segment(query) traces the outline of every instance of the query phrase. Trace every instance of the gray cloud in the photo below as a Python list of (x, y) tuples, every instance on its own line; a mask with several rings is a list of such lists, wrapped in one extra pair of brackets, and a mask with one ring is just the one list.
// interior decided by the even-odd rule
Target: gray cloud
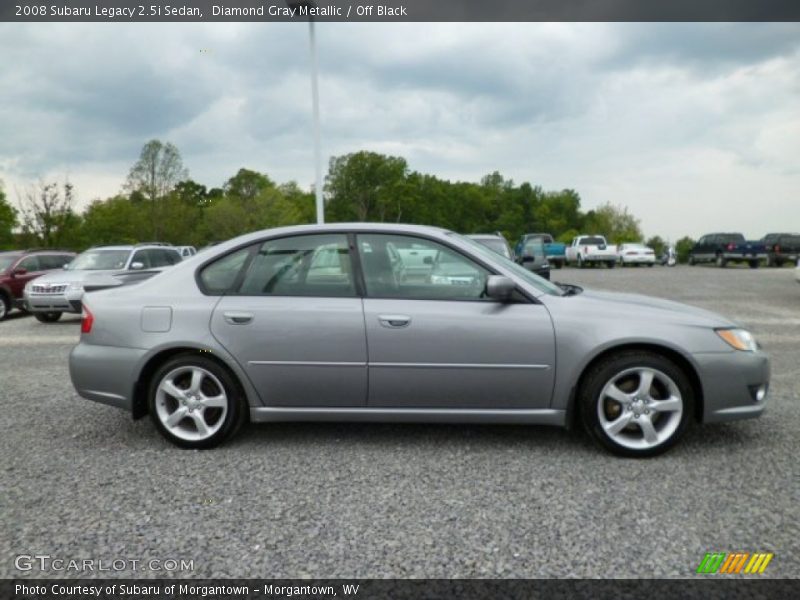
[[(724, 209), (758, 188), (769, 194), (775, 211), (800, 216), (792, 190), (800, 189), (800, 26), (788, 24), (319, 24), (318, 28), (324, 155), (338, 154), (366, 148), (405, 156), (413, 168), (445, 177), (474, 180), (495, 169), (517, 180), (578, 189), (588, 207), (607, 201), (630, 205), (648, 232), (674, 235), (721, 227), (747, 229), (754, 218)], [(0, 124), (0, 177), (14, 184), (42, 175), (71, 173), (83, 201), (117, 192), (144, 142), (153, 137), (176, 142), (195, 180), (216, 187), (242, 166), (263, 170), (278, 180), (295, 179), (307, 186), (313, 177), (311, 139), (308, 37), (305, 24), (173, 24), (0, 25)], [(686, 220), (662, 208), (680, 203), (683, 211), (690, 210), (699, 193), (712, 209), (687, 232)], [(761, 229), (778, 227), (786, 218), (773, 215), (759, 216)], [(722, 212), (734, 222), (713, 223), (713, 215)]]

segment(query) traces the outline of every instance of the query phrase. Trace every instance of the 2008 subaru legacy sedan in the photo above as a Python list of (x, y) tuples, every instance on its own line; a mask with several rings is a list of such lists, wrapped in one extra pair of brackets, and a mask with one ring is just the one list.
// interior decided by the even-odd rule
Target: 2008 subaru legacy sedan
[(259, 231), (227, 241), (133, 287), (92, 293), (85, 297), (81, 339), (70, 355), (70, 376), (80, 396), (130, 411), (135, 419), (149, 413), (160, 432), (179, 447), (209, 448), (228, 438), (245, 422), (316, 420), (529, 423), (569, 426), (579, 419), (598, 443), (617, 454), (640, 457), (659, 454), (674, 444), (693, 420), (705, 423), (756, 417), (763, 412), (769, 379), (769, 360), (750, 334), (722, 316), (682, 304), (635, 295), (591, 291), (552, 284), (464, 236), (434, 227), (366, 223), (303, 226)]

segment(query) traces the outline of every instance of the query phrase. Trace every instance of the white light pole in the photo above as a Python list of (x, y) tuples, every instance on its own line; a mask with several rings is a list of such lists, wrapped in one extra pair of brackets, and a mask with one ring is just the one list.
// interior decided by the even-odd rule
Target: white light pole
[(318, 224), (324, 224), (324, 208), (322, 184), (322, 167), (320, 125), (318, 84), (318, 68), (315, 33), (314, 19), (310, 17), (309, 22), (310, 47), (312, 70), (311, 74), (312, 86), (313, 121), (314, 135), (315, 175), (316, 214)]
[[(324, 206), (322, 184), (322, 166), (319, 103), (318, 80), (318, 67), (315, 32), (314, 19), (309, 13), (309, 31), (311, 66), (312, 107), (313, 113), (313, 125), (315, 172), (316, 215), (318, 224), (324, 224)], [(287, 6), (295, 10), (304, 7), (308, 9), (317, 8), (315, 0), (286, 0)]]

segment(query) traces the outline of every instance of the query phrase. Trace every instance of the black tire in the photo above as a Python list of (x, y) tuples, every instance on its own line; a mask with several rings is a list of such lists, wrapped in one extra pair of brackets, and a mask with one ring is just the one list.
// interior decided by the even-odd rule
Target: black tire
[(556, 269), (560, 269), (563, 267), (564, 263), (563, 261), (554, 261), (554, 264)]
[(694, 266), (696, 263), (695, 257), (690, 255), (688, 258), (688, 263), (690, 266)]
[(782, 260), (775, 259), (772, 264), (778, 268), (782, 268), (784, 263), (783, 262)]
[(11, 310), (11, 305), (10, 301), (5, 293), (0, 292), (0, 321), (4, 320), (7, 316)]
[(616, 265), (616, 261), (607, 261), (607, 267), (610, 269), (614, 269)]
[[(148, 411), (159, 432), (170, 442), (180, 447), (190, 449), (207, 449), (217, 446), (236, 433), (248, 417), (248, 406), (240, 384), (228, 370), (212, 359), (196, 354), (180, 354), (168, 360), (156, 370), (148, 384)], [(226, 411), (221, 419), (222, 422), (216, 432), (206, 438), (197, 440), (184, 439), (172, 433), (160, 419), (157, 404), (158, 389), (163, 379), (169, 374), (177, 370), (194, 368), (194, 366), (211, 374), (217, 381), (211, 381), (210, 386), (219, 387), (217, 382), (222, 385), (226, 404)], [(170, 396), (176, 405), (179, 401)], [(183, 418), (190, 420), (190, 414)]]
[(649, 263), (646, 265), (650, 268), (654, 267), (654, 263)]
[(582, 269), (586, 267), (585, 263), (580, 255), (578, 255), (577, 260), (577, 266)]
[(752, 260), (750, 261), (749, 262), (749, 266), (751, 269), (755, 269), (759, 268), (759, 260)]
[(58, 311), (53, 311), (49, 312), (34, 312), (33, 314), (37, 320), (43, 323), (50, 323), (57, 322), (61, 317), (63, 313)]
[[(634, 350), (627, 350), (611, 355), (592, 366), (584, 375), (577, 397), (578, 406), (584, 427), (596, 443), (616, 455), (637, 458), (644, 458), (658, 455), (666, 451), (676, 443), (691, 424), (694, 413), (694, 390), (685, 371), (671, 360), (655, 352)], [(653, 411), (657, 419), (675, 419), (671, 421), (654, 421), (674, 428), (673, 432), (653, 446), (640, 448), (633, 448), (620, 444), (605, 431), (600, 420), (600, 411), (614, 406), (614, 402), (600, 397), (606, 385), (625, 373), (639, 368), (655, 370), (672, 380), (680, 394), (682, 405), (680, 416)], [(637, 428), (643, 434), (643, 430), (636, 425), (638, 421), (634, 420), (628, 415), (630, 422), (620, 433), (628, 435), (627, 430), (631, 429), (630, 438), (635, 441)], [(619, 417), (626, 410), (619, 405)], [(642, 420), (652, 418), (641, 415)], [(637, 386), (634, 380), (633, 387)]]
[(727, 265), (727, 261), (721, 254), (717, 254), (715, 262), (717, 267), (721, 268), (725, 268)]

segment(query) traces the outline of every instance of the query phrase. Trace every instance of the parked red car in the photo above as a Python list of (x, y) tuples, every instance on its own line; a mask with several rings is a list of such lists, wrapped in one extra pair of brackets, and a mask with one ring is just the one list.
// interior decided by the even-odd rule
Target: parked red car
[(0, 252), (0, 320), (4, 319), (13, 308), (22, 308), (23, 289), (27, 282), (47, 272), (60, 269), (75, 257), (75, 253), (59, 250), (44, 250), (27, 250)]

